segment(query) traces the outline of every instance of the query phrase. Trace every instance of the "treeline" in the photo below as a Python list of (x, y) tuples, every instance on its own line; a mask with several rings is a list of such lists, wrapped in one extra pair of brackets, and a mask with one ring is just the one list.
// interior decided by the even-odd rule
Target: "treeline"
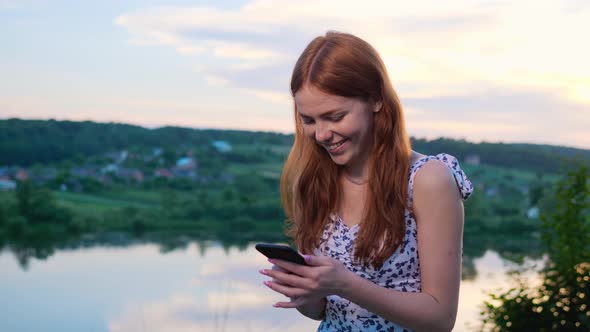
[(425, 154), (436, 154), (442, 152), (450, 153), (461, 160), (468, 156), (473, 155), (479, 156), (480, 162), (484, 164), (509, 168), (513, 168), (542, 173), (557, 173), (572, 169), (574, 166), (573, 161), (590, 164), (590, 150), (579, 149), (575, 148), (558, 146), (527, 144), (483, 143), (473, 143), (462, 140), (455, 140), (443, 138), (433, 140), (417, 139), (412, 139), (412, 145), (415, 150)]
[[(230, 130), (198, 129), (171, 127), (152, 129), (126, 124), (64, 121), (7, 119), (0, 121), (0, 166), (16, 165), (25, 167), (30, 165), (57, 162), (81, 156), (86, 157), (100, 154), (110, 151), (130, 148), (179, 147), (191, 147), (209, 144), (215, 140), (223, 140), (231, 144), (250, 144), (259, 143), (289, 146), (292, 142), (294, 136), (277, 133)], [(412, 139), (414, 149), (427, 154), (446, 152), (454, 155), (461, 160), (471, 155), (477, 155), (484, 164), (521, 169), (543, 173), (557, 173), (568, 169), (570, 160), (576, 160), (590, 164), (590, 150), (556, 146), (528, 144), (472, 143), (462, 140), (440, 138), (434, 140)]]
[(141, 148), (191, 147), (210, 144), (213, 140), (223, 140), (231, 144), (238, 144), (261, 143), (288, 145), (292, 140), (292, 136), (278, 133), (230, 130), (196, 129), (173, 127), (165, 127), (154, 129), (149, 129), (133, 125), (113, 123), (77, 122), (72, 121), (8, 119), (0, 121), (0, 165), (10, 166), (15, 165), (26, 167), (35, 164), (51, 163), (71, 159), (77, 156), (87, 157), (105, 153), (110, 151), (126, 149), (130, 147)]

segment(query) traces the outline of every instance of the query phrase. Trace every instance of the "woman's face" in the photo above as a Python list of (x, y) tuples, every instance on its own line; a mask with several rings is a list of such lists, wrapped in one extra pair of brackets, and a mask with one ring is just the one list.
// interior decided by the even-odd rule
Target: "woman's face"
[(361, 175), (372, 144), (373, 132), (373, 119), (374, 113), (380, 111), (380, 103), (374, 104), (354, 98), (350, 98), (327, 94), (310, 85), (306, 85), (295, 94), (294, 99), (297, 111), (303, 125), (304, 133), (327, 151), (333, 161), (337, 164), (345, 167), (351, 175)]

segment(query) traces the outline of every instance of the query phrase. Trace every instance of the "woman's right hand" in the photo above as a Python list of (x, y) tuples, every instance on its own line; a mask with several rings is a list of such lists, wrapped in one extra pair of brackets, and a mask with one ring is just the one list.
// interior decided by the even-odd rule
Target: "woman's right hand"
[[(290, 299), (289, 303), (293, 305), (292, 308), (296, 308), (299, 312), (308, 317), (315, 320), (322, 320), (325, 315), (326, 299), (324, 298), (317, 299), (303, 296), (286, 296)], [(260, 270), (259, 272), (264, 275), (268, 276), (272, 278), (271, 282), (265, 282), (265, 285), (270, 287), (269, 284), (271, 283), (277, 286), (289, 288), (294, 287), (271, 276), (271, 274), (279, 274), (283, 276), (290, 275), (295, 275), (295, 274), (275, 264), (273, 264), (270, 270)], [(278, 308), (278, 304), (274, 304), (273, 307)]]
[[(288, 274), (293, 274), (293, 273), (282, 268), (277, 265), (273, 265), (271, 269), (275, 271), (277, 271)], [(285, 286), (290, 286), (286, 284), (281, 282), (274, 278), (272, 278), (272, 282), (276, 283), (277, 284)], [(291, 301), (295, 301), (298, 297), (294, 296), (296, 297), (289, 297)]]

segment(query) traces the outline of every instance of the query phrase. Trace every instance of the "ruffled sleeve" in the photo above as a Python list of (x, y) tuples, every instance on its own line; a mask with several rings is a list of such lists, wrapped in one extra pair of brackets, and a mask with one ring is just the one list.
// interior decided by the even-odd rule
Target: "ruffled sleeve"
[(434, 156), (439, 160), (446, 164), (451, 170), (462, 197), (464, 200), (468, 199), (473, 192), (473, 185), (464, 172), (460, 167), (458, 160), (455, 157), (445, 153), (441, 153)]

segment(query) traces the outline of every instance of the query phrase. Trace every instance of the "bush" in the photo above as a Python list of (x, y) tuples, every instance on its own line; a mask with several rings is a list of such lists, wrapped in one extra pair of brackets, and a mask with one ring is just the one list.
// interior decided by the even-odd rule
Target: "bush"
[(590, 203), (589, 174), (587, 168), (581, 167), (568, 173), (566, 177), (558, 183), (554, 196), (554, 210), (542, 216), (542, 240), (549, 254), (549, 260), (540, 274), (543, 279), (541, 286), (537, 288), (530, 288), (525, 281), (520, 281), (517, 287), (496, 295), (490, 293), (490, 300), (484, 303), (482, 330), (504, 331), (590, 331)]

